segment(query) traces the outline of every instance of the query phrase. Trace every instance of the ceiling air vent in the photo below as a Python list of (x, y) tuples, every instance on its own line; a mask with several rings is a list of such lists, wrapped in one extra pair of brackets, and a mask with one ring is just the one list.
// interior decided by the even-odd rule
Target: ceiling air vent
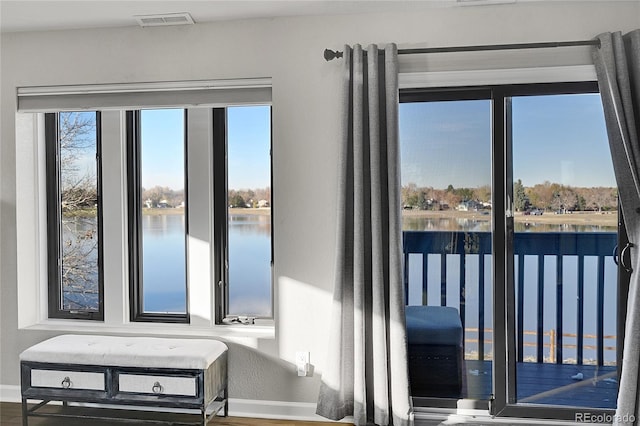
[(516, 3), (517, 0), (456, 0), (457, 5), (462, 6), (472, 6), (489, 5), (508, 4), (512, 3)]
[(138, 22), (141, 27), (160, 26), (187, 25), (194, 24), (194, 20), (189, 13), (186, 12), (182, 13), (171, 13), (165, 14), (143, 15), (133, 16)]

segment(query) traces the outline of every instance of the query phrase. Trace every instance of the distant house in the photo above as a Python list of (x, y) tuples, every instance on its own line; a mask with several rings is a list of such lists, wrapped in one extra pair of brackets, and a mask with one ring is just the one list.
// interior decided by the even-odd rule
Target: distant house
[(476, 211), (482, 208), (482, 204), (474, 200), (469, 200), (461, 202), (456, 209), (459, 211)]
[(270, 207), (269, 201), (262, 199), (258, 201), (257, 206), (259, 208), (265, 208)]
[(428, 210), (432, 210), (436, 211), (441, 210), (441, 204), (438, 200), (432, 199), (428, 199), (426, 200), (427, 208)]

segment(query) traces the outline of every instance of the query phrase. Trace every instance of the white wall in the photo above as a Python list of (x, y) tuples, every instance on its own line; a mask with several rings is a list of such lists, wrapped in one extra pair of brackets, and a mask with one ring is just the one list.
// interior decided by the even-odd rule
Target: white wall
[[(301, 402), (314, 402), (325, 360), (332, 287), (336, 200), (336, 169), (338, 146), (338, 92), (341, 66), (339, 60), (327, 64), (321, 56), (325, 47), (340, 49), (343, 44), (396, 42), (401, 47), (461, 45), (589, 39), (602, 32), (640, 28), (640, 2), (548, 1), (495, 6), (438, 8), (420, 13), (289, 18), (202, 24), (188, 27), (128, 28), (4, 34), (1, 41), (0, 250), (0, 386), (19, 385), (18, 354), (26, 347), (59, 332), (18, 328), (17, 259), (31, 253), (16, 253), (16, 217), (31, 213), (16, 211), (16, 198), (35, 194), (16, 194), (16, 157), (22, 149), (15, 136), (16, 86), (26, 86), (271, 77), (273, 82), (273, 168), (276, 330), (275, 337), (232, 340), (230, 351), (230, 398)], [(564, 52), (432, 56), (401, 59), (403, 70), (432, 70), (493, 67), (488, 58), (506, 67), (590, 63), (585, 49), (574, 55)], [(311, 378), (298, 378), (291, 363), (296, 350), (309, 350), (316, 374)]]

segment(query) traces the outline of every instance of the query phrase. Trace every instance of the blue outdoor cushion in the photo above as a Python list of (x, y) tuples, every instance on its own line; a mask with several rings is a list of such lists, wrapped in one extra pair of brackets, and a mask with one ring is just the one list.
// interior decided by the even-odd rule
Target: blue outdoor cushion
[(433, 306), (406, 306), (406, 321), (408, 344), (415, 344), (452, 345), (459, 346), (462, 344), (462, 326), (459, 314), (457, 309), (451, 307)]

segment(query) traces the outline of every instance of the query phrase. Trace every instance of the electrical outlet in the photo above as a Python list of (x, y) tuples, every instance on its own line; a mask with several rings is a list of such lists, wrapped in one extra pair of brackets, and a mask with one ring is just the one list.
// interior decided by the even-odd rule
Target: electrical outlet
[(307, 351), (296, 351), (295, 362), (298, 376), (304, 377), (308, 375), (310, 364), (310, 353)]
[(310, 357), (310, 353), (306, 351), (300, 351), (296, 352), (296, 364), (304, 364), (309, 363)]

